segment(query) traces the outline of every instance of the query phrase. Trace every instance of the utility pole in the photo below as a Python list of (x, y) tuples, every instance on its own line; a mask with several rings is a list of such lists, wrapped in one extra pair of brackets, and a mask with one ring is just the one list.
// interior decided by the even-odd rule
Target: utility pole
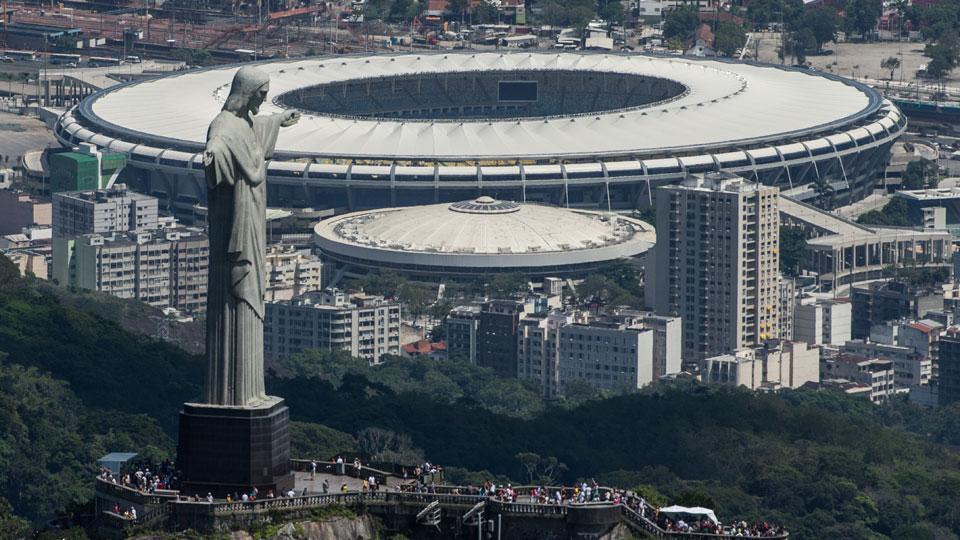
[(7, 0), (2, 0), (3, 18), (3, 40), (4, 46), (8, 46), (8, 23), (9, 13), (8, 9)]
[(258, 12), (258, 22), (255, 36), (254, 57), (254, 62), (258, 59), (260, 39), (260, 35), (262, 24), (262, 0), (257, 0)]

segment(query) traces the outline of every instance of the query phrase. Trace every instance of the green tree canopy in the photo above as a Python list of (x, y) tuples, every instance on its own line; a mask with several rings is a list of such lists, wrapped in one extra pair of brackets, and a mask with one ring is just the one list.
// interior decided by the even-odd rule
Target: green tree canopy
[(847, 0), (844, 4), (844, 12), (843, 27), (845, 32), (862, 36), (867, 39), (872, 35), (878, 19), (882, 14), (883, 5), (881, 0)]
[(779, 233), (780, 253), (780, 271), (787, 276), (796, 276), (798, 273), (799, 266), (803, 259), (806, 246), (806, 236), (802, 229), (793, 227), (785, 227), (781, 226)]
[(715, 49), (722, 54), (726, 56), (734, 56), (737, 50), (744, 46), (746, 39), (746, 34), (743, 28), (739, 25), (733, 22), (721, 21), (717, 26), (715, 34)]
[(667, 39), (677, 38), (681, 40), (685, 40), (692, 36), (699, 24), (698, 8), (694, 5), (683, 4), (667, 12), (664, 19), (663, 35)]

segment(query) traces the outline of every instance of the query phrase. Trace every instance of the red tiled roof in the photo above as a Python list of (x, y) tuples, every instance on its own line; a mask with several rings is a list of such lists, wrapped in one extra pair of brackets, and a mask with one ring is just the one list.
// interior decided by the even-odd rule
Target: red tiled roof
[(404, 352), (411, 355), (416, 354), (423, 355), (427, 355), (433, 352), (446, 350), (446, 345), (443, 341), (434, 343), (427, 340), (421, 340), (416, 342), (410, 343), (403, 346)]

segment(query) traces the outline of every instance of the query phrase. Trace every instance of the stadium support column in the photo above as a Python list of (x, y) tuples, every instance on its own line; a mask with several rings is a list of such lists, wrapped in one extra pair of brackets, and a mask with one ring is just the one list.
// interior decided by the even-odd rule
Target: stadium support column
[(569, 209), (569, 189), (567, 173), (565, 166), (563, 163), (560, 164), (563, 181), (563, 194), (564, 206)]
[(389, 176), (390, 182), (390, 193), (391, 207), (396, 207), (396, 185), (395, 176), (396, 162), (391, 164)]
[(520, 171), (520, 175), (522, 192), (522, 201), (526, 204), (526, 192), (527, 184), (525, 174), (525, 170), (522, 164), (518, 165)]

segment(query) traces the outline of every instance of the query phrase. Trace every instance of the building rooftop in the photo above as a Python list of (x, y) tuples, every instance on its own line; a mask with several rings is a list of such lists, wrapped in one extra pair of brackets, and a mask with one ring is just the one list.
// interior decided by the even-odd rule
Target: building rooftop
[[(297, 125), (283, 130), (277, 144), (277, 154), (439, 161), (512, 156), (518, 158), (545, 156), (581, 157), (608, 154), (646, 156), (696, 148), (731, 148), (731, 141), (756, 142), (784, 139), (784, 135), (826, 131), (836, 124), (868, 116), (879, 109), (883, 100), (869, 88), (822, 73), (753, 64), (700, 59), (634, 55), (540, 52), (513, 53), (491, 52), (451, 53), (445, 52), (276, 61), (259, 65), (271, 76), (271, 98), (325, 85), (395, 77), (430, 76), (441, 73), (488, 74), (523, 71), (574, 71), (622, 74), (678, 83), (687, 90), (672, 100), (626, 109), (547, 118), (454, 120), (370, 119), (308, 112)], [(110, 90), (90, 103), (84, 114), (102, 126), (118, 126), (137, 139), (159, 142), (182, 141), (177, 147), (201, 149), (209, 123), (222, 108), (236, 65), (193, 71)], [(283, 108), (276, 99), (263, 103), (263, 113), (279, 112)]]
[[(93, 202), (102, 202), (111, 199), (120, 198), (124, 198), (136, 200), (156, 200), (152, 196), (139, 193), (135, 191), (129, 190), (125, 184), (119, 183), (108, 188), (103, 189), (56, 193), (54, 197), (62, 197)], [(78, 155), (86, 157), (83, 153)]]
[(474, 200), (456, 203), (361, 212), (321, 222), (322, 234), (329, 239), (350, 244), (397, 250), (442, 253), (494, 254), (560, 252), (622, 244), (635, 244), (639, 241), (655, 242), (655, 235), (652, 226), (631, 218), (597, 212), (587, 212), (536, 204), (524, 204), (481, 197)]

